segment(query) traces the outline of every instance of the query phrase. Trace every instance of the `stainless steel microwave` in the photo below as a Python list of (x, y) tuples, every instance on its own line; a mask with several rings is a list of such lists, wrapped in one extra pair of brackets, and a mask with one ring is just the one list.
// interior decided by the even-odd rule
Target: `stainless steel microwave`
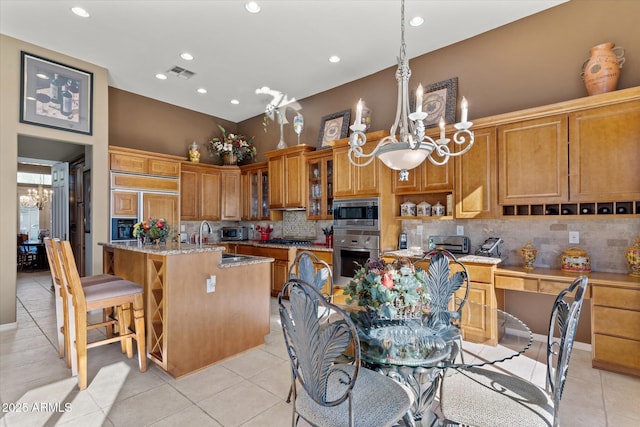
[(247, 227), (241, 226), (228, 226), (220, 228), (220, 237), (222, 241), (235, 241), (248, 240), (248, 231)]
[(333, 211), (334, 228), (364, 229), (367, 230), (379, 230), (379, 198), (363, 198), (361, 199), (334, 200)]

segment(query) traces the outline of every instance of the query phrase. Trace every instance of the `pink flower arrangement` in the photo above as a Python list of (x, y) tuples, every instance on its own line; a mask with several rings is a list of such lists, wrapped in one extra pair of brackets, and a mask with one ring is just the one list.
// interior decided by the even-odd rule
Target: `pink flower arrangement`
[(215, 155), (220, 156), (231, 154), (236, 155), (238, 162), (249, 158), (254, 158), (257, 152), (253, 142), (254, 137), (247, 138), (246, 136), (232, 133), (227, 134), (225, 129), (219, 125), (218, 126), (222, 133), (222, 137), (214, 137), (209, 140), (207, 144), (207, 148), (211, 156)]

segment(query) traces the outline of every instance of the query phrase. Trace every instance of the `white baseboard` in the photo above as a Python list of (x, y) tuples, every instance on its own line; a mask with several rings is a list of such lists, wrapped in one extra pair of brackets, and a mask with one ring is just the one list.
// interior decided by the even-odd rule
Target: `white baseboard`
[(9, 323), (0, 325), (0, 332), (2, 332), (17, 329), (17, 322), (12, 322), (14, 323)]

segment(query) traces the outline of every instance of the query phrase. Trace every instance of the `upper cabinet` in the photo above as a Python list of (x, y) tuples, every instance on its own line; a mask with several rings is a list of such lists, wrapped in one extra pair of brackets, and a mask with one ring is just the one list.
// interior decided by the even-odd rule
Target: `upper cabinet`
[(184, 158), (179, 157), (146, 152), (138, 150), (120, 147), (109, 146), (110, 164), (110, 170), (140, 174), (160, 176), (178, 177), (180, 173), (180, 163)]
[(332, 219), (333, 215), (332, 209), (333, 205), (333, 184), (334, 180), (333, 165), (333, 154), (331, 150), (321, 150), (307, 154), (308, 189), (307, 218), (314, 220), (325, 220)]
[(455, 159), (455, 217), (460, 218), (492, 218), (496, 217), (497, 195), (497, 175), (496, 132), (495, 127), (474, 128), (475, 140), (473, 147), (465, 154)]
[(240, 171), (238, 167), (232, 166), (214, 166), (184, 162), (181, 169), (180, 196), (180, 212), (181, 220), (240, 220)]
[(499, 202), (504, 216), (557, 215), (581, 215), (640, 214), (640, 181), (638, 175), (640, 161), (640, 88), (631, 88), (510, 114), (509, 121), (497, 126)]
[(569, 115), (570, 201), (591, 201), (598, 202), (634, 200), (640, 200), (640, 100), (575, 112)]
[(302, 144), (283, 149), (264, 153), (268, 160), (269, 188), (269, 207), (272, 209), (285, 209), (306, 208), (306, 160), (305, 153), (314, 150), (314, 147)]
[(241, 167), (242, 175), (242, 219), (247, 220), (270, 220), (269, 199), (269, 181), (268, 166), (267, 162), (255, 163)]
[(568, 117), (564, 115), (555, 115), (534, 120), (529, 120), (513, 123), (498, 127), (499, 176), (499, 204), (557, 202), (568, 200)]
[[(333, 163), (335, 170), (335, 176), (333, 190), (335, 198), (358, 197), (375, 197), (381, 195), (381, 189), (386, 186), (386, 182), (391, 182), (391, 169), (387, 168), (383, 163), (376, 158), (372, 162), (365, 166), (356, 166), (351, 163), (348, 156), (349, 146), (347, 138), (334, 142), (333, 157)], [(381, 139), (389, 134), (387, 131), (378, 131), (367, 134), (367, 142), (363, 148), (365, 153), (370, 153), (375, 147)], [(365, 163), (356, 159), (356, 163)]]

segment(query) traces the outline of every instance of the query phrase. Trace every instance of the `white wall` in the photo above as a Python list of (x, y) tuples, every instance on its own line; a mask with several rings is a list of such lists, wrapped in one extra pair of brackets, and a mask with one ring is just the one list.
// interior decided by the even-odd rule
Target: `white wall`
[[(17, 185), (16, 181), (18, 136), (29, 136), (91, 146), (93, 155), (92, 161), (93, 199), (93, 243), (91, 249), (94, 254), (91, 265), (93, 272), (102, 272), (102, 253), (96, 242), (108, 241), (108, 79), (107, 70), (101, 67), (20, 41), (0, 34), (0, 200), (2, 204), (0, 211), (0, 224), (12, 225), (17, 223)], [(20, 123), (20, 59), (22, 50), (38, 56), (93, 73), (93, 135), (86, 135)], [(12, 226), (7, 228), (0, 242), (0, 327), (9, 327), (16, 322), (16, 258), (15, 239)]]

